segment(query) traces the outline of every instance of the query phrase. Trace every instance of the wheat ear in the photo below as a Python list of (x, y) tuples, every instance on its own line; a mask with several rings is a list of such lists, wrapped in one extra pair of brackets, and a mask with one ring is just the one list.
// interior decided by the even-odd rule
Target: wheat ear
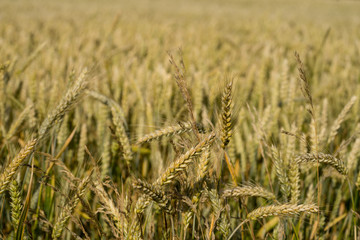
[(122, 118), (120, 114), (116, 108), (112, 106), (110, 109), (112, 114), (112, 119), (113, 123), (115, 126), (115, 134), (118, 140), (122, 147), (123, 152), (123, 156), (127, 164), (131, 164), (130, 163), (133, 157), (130, 142), (128, 136), (127, 136), (125, 128), (123, 124)]
[(140, 216), (141, 216), (147, 207), (151, 202), (151, 200), (149, 197), (149, 196), (144, 195), (144, 196), (139, 197), (135, 205), (134, 212), (136, 216), (134, 217), (133, 222), (130, 228), (130, 236), (132, 236), (132, 239), (136, 240), (138, 239), (142, 239), (141, 236), (142, 235), (141, 228)]
[(276, 199), (275, 195), (271, 192), (261, 187), (257, 186), (243, 186), (241, 187), (236, 187), (231, 189), (227, 189), (222, 192), (222, 197), (225, 198), (229, 198), (248, 197), (252, 196), (255, 197), (263, 197), (263, 198), (272, 200)]
[(357, 160), (360, 154), (360, 138), (357, 138), (354, 144), (353, 145), (351, 150), (348, 156), (347, 166), (350, 171), (355, 170), (357, 166)]
[(83, 179), (80, 183), (77, 190), (76, 194), (71, 201), (66, 204), (65, 205), (61, 211), (60, 215), (55, 224), (53, 228), (52, 235), (52, 239), (56, 239), (60, 238), (64, 228), (72, 214), (75, 208), (79, 202), (81, 198), (85, 195), (88, 183), (89, 183), (91, 179), (91, 175), (89, 175), (89, 176)]
[(360, 190), (360, 173), (358, 173), (358, 175), (356, 183), (357, 188)]
[(13, 180), (10, 185), (9, 188), (9, 190), (11, 201), (10, 205), (11, 209), (11, 215), (12, 223), (14, 227), (14, 232), (16, 232), (18, 227), (21, 213), (22, 209), (21, 196), (21, 192), (19, 188), (18, 182), (15, 180)]
[(87, 142), (87, 125), (84, 123), (81, 128), (80, 135), (79, 145), (77, 153), (77, 160), (80, 166), (83, 164), (85, 156), (85, 146)]
[(33, 139), (26, 144), (16, 156), (4, 170), (0, 176), (0, 194), (2, 194), (7, 188), (16, 172), (19, 167), (23, 162), (27, 156), (31, 154), (37, 141), (37, 139)]
[(15, 133), (17, 129), (18, 129), (25, 119), (29, 114), (32, 108), (31, 104), (30, 106), (29, 104), (20, 114), (16, 120), (16, 121), (12, 123), (10, 128), (5, 137), (6, 139), (10, 139)]
[(297, 204), (300, 194), (300, 183), (299, 168), (298, 164), (293, 160), (295, 159), (291, 159), (290, 162), (288, 174), (289, 178), (289, 182), (291, 193), (290, 202), (293, 204)]
[(288, 177), (286, 171), (286, 167), (283, 163), (283, 161), (278, 150), (275, 146), (271, 146), (273, 161), (275, 168), (276, 174), (281, 184), (280, 185), (280, 189), (286, 200), (290, 194), (291, 188), (290, 190), (290, 185)]
[(157, 140), (163, 137), (167, 137), (181, 134), (186, 132), (190, 132), (192, 130), (192, 126), (190, 122), (184, 122), (186, 123), (182, 123), (175, 126), (169, 126), (156, 131), (152, 133), (146, 135), (138, 139), (136, 143), (138, 145), (155, 140)]
[[(214, 225), (219, 218), (221, 220), (220, 221), (217, 225), (217, 229), (222, 233), (223, 237), (223, 239), (227, 239), (230, 234), (230, 225), (223, 207), (222, 208), (221, 200), (216, 190), (217, 189), (213, 189), (207, 192), (210, 201), (213, 214), (213, 218), (215, 219)], [(212, 229), (210, 229), (210, 231), (209, 235), (211, 236)]]
[(170, 165), (165, 171), (158, 179), (156, 182), (156, 184), (162, 185), (171, 183), (177, 175), (185, 171), (186, 168), (193, 162), (193, 158), (201, 154), (204, 150), (211, 145), (215, 138), (215, 133), (211, 133), (194, 147), (189, 150), (178, 159), (174, 162), (170, 164)]
[[(175, 67), (175, 75), (176, 82), (185, 101), (189, 112), (189, 116), (190, 116), (194, 134), (197, 136), (198, 140), (200, 140), (199, 132), (197, 128), (193, 110), (192, 102), (191, 97), (188, 90), (186, 78), (186, 71), (182, 56), (181, 57), (180, 64), (181, 68), (177, 65), (172, 55), (170, 53), (169, 55), (170, 59), (169, 60), (171, 64)], [(180, 53), (181, 55), (181, 50)]]
[(334, 122), (330, 130), (330, 132), (328, 140), (328, 144), (332, 142), (336, 136), (340, 127), (340, 126), (345, 119), (347, 115), (351, 108), (354, 104), (357, 99), (356, 95), (355, 97), (354, 95), (350, 100), (344, 107)]
[[(99, 198), (101, 203), (106, 211), (108, 211), (106, 213), (111, 215), (112, 218), (117, 229), (120, 233), (124, 231), (124, 227), (121, 215), (119, 210), (115, 205), (112, 199), (109, 197), (102, 184), (102, 182), (97, 181), (95, 182), (94, 183), (95, 189), (94, 189), (96, 194)], [(98, 176), (99, 180), (102, 177)]]
[(229, 144), (231, 136), (232, 136), (232, 112), (233, 108), (232, 99), (232, 91), (233, 81), (231, 80), (229, 81), (228, 81), (223, 93), (222, 100), (222, 113), (221, 117), (222, 121), (222, 128), (221, 137), (222, 143), (221, 147), (224, 149)]
[(204, 179), (207, 174), (209, 170), (210, 160), (210, 153), (211, 155), (210, 149), (208, 146), (202, 154), (200, 160), (199, 167), (198, 176), (196, 180), (196, 182), (200, 182)]
[[(194, 215), (195, 214), (194, 209), (190, 209), (190, 210), (183, 213), (183, 215), (184, 221), (183, 219), (184, 227), (185, 234), (190, 224), (192, 219), (193, 219)], [(192, 197), (191, 201), (193, 205), (193, 206), (197, 206), (198, 203), (200, 199), (201, 194), (201, 190), (200, 192), (198, 192)]]
[(329, 165), (336, 169), (339, 173), (343, 175), (347, 175), (348, 174), (348, 170), (347, 168), (341, 160), (337, 158), (330, 154), (320, 153), (308, 153), (297, 156), (294, 161), (299, 164), (308, 162), (313, 163), (317, 163), (317, 162)]
[(174, 209), (172, 208), (171, 203), (166, 197), (164, 192), (160, 189), (159, 188), (139, 179), (137, 179), (134, 184), (133, 183), (134, 188), (138, 189), (155, 202), (163, 209), (168, 213), (170, 214), (174, 213)]
[(109, 107), (109, 108), (113, 107), (115, 108), (123, 123), (126, 124), (125, 117), (124, 113), (121, 107), (117, 102), (110, 98), (102, 94), (92, 90), (85, 90), (85, 93), (90, 96), (99, 101), (103, 104)]
[(312, 204), (302, 204), (298, 205), (292, 204), (285, 204), (283, 205), (272, 205), (258, 208), (254, 210), (247, 215), (247, 219), (254, 220), (261, 218), (272, 216), (288, 216), (297, 215), (304, 212), (309, 214), (312, 213), (318, 213), (319, 209), (316, 205)]
[(55, 109), (51, 111), (41, 125), (38, 132), (38, 137), (39, 141), (44, 138), (49, 131), (55, 124), (57, 122), (62, 119), (66, 112), (77, 102), (86, 86), (86, 79), (85, 81), (86, 74), (86, 70), (85, 69), (80, 75), (78, 79), (73, 86), (69, 89), (65, 95), (61, 100)]

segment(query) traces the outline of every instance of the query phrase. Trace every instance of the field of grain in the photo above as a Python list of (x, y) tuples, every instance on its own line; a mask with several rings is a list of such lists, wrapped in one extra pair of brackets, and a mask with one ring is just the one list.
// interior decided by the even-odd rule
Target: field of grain
[(127, 1), (104, 0), (52, 1), (39, 0), (19, 1), (2, 0), (0, 6), (0, 239), (300, 239), (360, 239), (360, 1), (215, 0), (183, 1), (149, 0)]

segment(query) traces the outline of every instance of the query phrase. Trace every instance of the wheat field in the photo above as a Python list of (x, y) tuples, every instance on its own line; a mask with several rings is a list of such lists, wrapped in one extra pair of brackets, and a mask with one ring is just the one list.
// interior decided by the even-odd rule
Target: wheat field
[(150, 0), (127, 1), (106, 0), (52, 1), (39, 0), (19, 1), (2, 0), (0, 6), (0, 239), (300, 239), (360, 239), (360, 13), (360, 2), (356, 1), (215, 0), (183, 1)]

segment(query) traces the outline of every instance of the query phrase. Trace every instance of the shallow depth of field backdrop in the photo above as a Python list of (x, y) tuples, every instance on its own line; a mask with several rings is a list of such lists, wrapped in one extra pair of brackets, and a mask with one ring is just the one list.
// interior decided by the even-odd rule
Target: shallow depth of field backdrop
[(360, 166), (360, 1), (260, 1), (230, 0), (168, 1), (162, 0), (118, 1), (112, 0), (48, 1), (42, 0), (20, 1), (1, 0), (0, 8), (0, 238), (7, 239), (279, 239), (360, 239)]

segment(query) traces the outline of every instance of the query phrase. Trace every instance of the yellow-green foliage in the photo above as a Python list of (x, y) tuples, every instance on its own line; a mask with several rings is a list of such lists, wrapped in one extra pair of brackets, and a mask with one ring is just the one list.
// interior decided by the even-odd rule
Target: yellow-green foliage
[(359, 104), (360, 86), (360, 6), (356, 1), (214, 0), (185, 1), (163, 0), (147, 1), (104, 0), (54, 1), (37, 0), (19, 1), (1, 0), (0, 8), (0, 239), (226, 239), (353, 239), (360, 236), (360, 169), (359, 159), (360, 137)]

